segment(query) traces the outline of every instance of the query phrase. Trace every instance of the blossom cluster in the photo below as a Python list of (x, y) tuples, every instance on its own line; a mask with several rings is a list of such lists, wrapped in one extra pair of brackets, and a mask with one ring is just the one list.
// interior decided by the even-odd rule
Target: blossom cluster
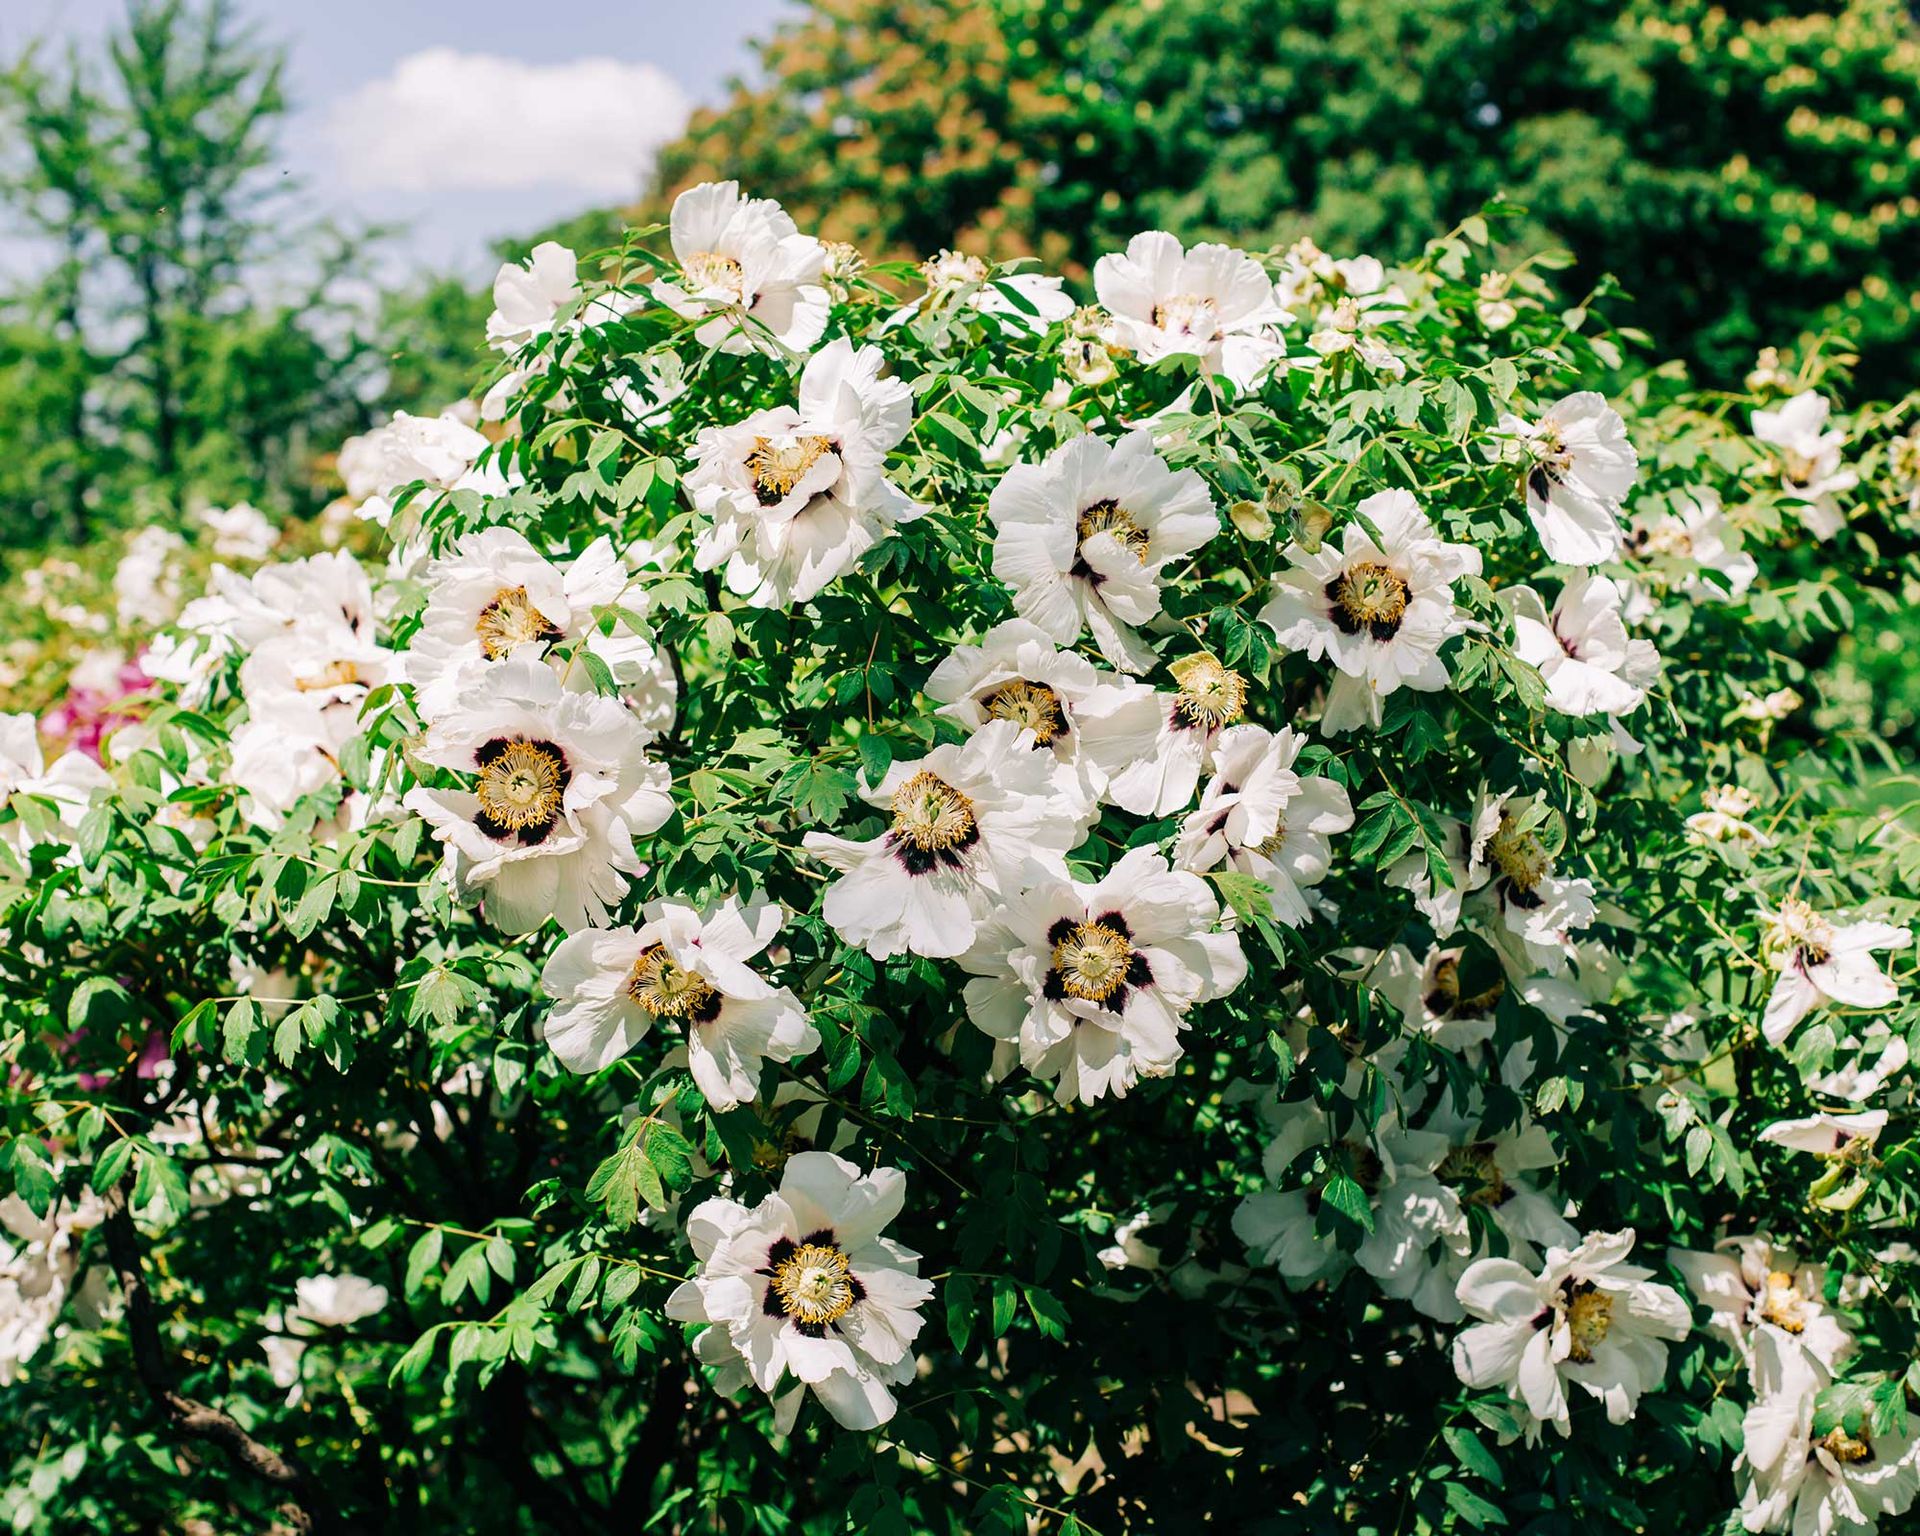
[[(273, 1385), (289, 1404), (325, 1390), (309, 1356), (427, 1294), (481, 1300), (536, 1247), (550, 1278), (487, 1323), (449, 1315), (394, 1367), (417, 1377), (443, 1330), (461, 1364), (537, 1358), (548, 1312), (602, 1298), (612, 1352), (668, 1348), (633, 1298), (643, 1273), (716, 1393), (764, 1393), (775, 1434), (797, 1437), (807, 1396), (852, 1432), (914, 1414), (922, 1373), (1002, 1369), (971, 1340), (982, 1313), (1005, 1351), (1020, 1299), (1043, 1337), (1068, 1336), (1061, 1252), (1084, 1247), (1086, 1306), (1205, 1300), (1253, 1355), (1367, 1312), (1388, 1358), (1421, 1357), (1504, 1447), (1578, 1447), (1589, 1422), (1631, 1437), (1653, 1392), (1695, 1416), (1702, 1360), (1737, 1360), (1744, 1423), (1731, 1496), (1748, 1531), (1874, 1531), (1920, 1491), (1882, 1298), (1906, 1197), (1880, 1143), (1907, 1107), (1907, 906), (1825, 866), (1768, 754), (1803, 702), (1776, 669), (1724, 667), (1781, 545), (1844, 544), (1865, 478), (1814, 379), (1740, 424), (1622, 410), (1582, 382), (1607, 358), (1526, 268), (1467, 277), (1464, 237), (1404, 270), (1299, 244), (1264, 256), (1150, 231), (1096, 263), (1084, 307), (1056, 279), (956, 252), (878, 272), (728, 182), (681, 193), (657, 253), (626, 245), (596, 266), (549, 242), (499, 272), (486, 337), (500, 364), (478, 408), (396, 417), (343, 448), (337, 542), (380, 531), (382, 564), (337, 547), (286, 560), (241, 508), (206, 520), (207, 590), (184, 601), (176, 549), (138, 535), (113, 581), (128, 626), (152, 611), (124, 721), (48, 765), (31, 715), (5, 720), (0, 840), (24, 891), (75, 898), (137, 827), (151, 910), (226, 923), (219, 963), (145, 982), (84, 911), (51, 934), (73, 1031), (40, 1048), (47, 1082), (154, 1083), (154, 1123), (112, 1176), (1, 1216), (0, 1374), (22, 1369), (80, 1290), (83, 1235), (129, 1209), (120, 1176), (140, 1157), (145, 1220), (290, 1186), (349, 1154), (299, 1074), (404, 1060), (413, 1110), (340, 1120), (377, 1147), (330, 1198), (351, 1209), (389, 1156), (431, 1164), (463, 1198), (490, 1140), (517, 1126), (511, 1228), (434, 1223), (385, 1285), (334, 1245), (254, 1318)], [(1745, 1169), (1817, 1159), (1804, 1202), (1742, 1200)], [(247, 1170), (155, 1195), (165, 1158)], [(1706, 1182), (1609, 1180), (1613, 1155)], [(376, 1252), (421, 1218), (406, 1208), (361, 1232)], [(121, 998), (140, 1029), (87, 1032)], [(927, 1328), (943, 1282), (949, 1353)], [(448, 1232), (476, 1243), (440, 1277)], [(317, 1138), (281, 1167), (288, 1124)]]

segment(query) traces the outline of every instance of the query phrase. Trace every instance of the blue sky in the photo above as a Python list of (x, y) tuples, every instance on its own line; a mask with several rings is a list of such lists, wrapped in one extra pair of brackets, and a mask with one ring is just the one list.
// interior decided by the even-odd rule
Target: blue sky
[[(240, 0), (239, 9), (264, 38), (287, 46), (293, 109), (281, 142), (285, 168), (305, 181), (317, 206), (346, 219), (407, 226), (393, 254), (403, 264), (489, 273), (488, 243), (581, 210), (614, 202), (643, 178), (654, 145), (673, 135), (690, 106), (719, 99), (728, 78), (751, 67), (750, 43), (792, 10), (791, 0), (252, 0)], [(95, 42), (123, 15), (124, 0), (5, 0), (0, 7), (0, 56), (10, 59), (32, 40)]]

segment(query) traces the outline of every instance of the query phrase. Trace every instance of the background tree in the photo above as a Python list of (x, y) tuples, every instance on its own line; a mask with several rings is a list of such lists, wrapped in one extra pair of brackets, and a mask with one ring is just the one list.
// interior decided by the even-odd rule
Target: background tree
[(1409, 258), (1422, 231), (1457, 220), (1503, 189), (1533, 212), (1520, 245), (1564, 244), (1582, 253), (1584, 276), (1613, 271), (1637, 299), (1632, 316), (1716, 383), (1737, 378), (1759, 347), (1837, 326), (1861, 347), (1863, 386), (1904, 389), (1917, 321), (1911, 274), (1920, 268), (1920, 35), (1897, 0), (1732, 0), (1160, 0), (998, 1), (816, 0), (761, 50), (763, 77), (695, 120), (660, 162), (661, 192), (724, 176), (785, 202), (804, 225), (878, 256), (923, 255), (955, 228), (966, 247), (1003, 257), (1034, 252), (1071, 273), (1147, 226), (1259, 246), (1311, 233), (1328, 250)]
[(310, 441), (332, 442), (361, 422), (372, 363), (349, 282), (359, 262), (354, 240), (301, 216), (295, 191), (273, 165), (275, 128), (286, 109), (282, 57), (241, 28), (229, 0), (137, 0), (99, 59), (71, 51), (54, 60), (32, 50), (0, 80), (0, 96), (17, 126), (3, 186), (12, 217), (47, 253), (37, 273), (5, 300), (10, 325), (0, 357), (0, 388), (11, 402), (1, 414), (0, 536), (13, 543), (46, 537), (50, 518), (77, 539), (101, 516), (120, 517), (132, 502), (178, 510), (196, 498), (254, 497), (294, 512), (318, 504)]
[(1098, 250), (1089, 238), (1104, 196), (1109, 217), (1117, 215), (1113, 102), (1077, 69), (1092, 24), (1107, 8), (1107, 0), (1025, 4), (1018, 0), (819, 0), (759, 48), (765, 82), (737, 88), (724, 106), (696, 113), (683, 139), (663, 152), (658, 177), (668, 191), (704, 180), (736, 178), (757, 195), (779, 198), (806, 228), (858, 245), (870, 258), (928, 255), (946, 244), (1003, 257), (1034, 254), (1075, 271)]

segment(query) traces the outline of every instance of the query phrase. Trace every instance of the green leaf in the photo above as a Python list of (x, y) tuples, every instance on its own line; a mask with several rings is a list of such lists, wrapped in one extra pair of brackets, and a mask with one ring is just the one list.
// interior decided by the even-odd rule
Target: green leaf
[(865, 732), (858, 738), (857, 747), (864, 777), (869, 785), (878, 785), (884, 778), (892, 762), (892, 746), (886, 738), (873, 732)]
[(101, 1154), (93, 1167), (90, 1183), (95, 1192), (104, 1195), (123, 1177), (134, 1154), (136, 1143), (129, 1137), (114, 1143)]
[(407, 1298), (413, 1298), (422, 1292), (427, 1276), (438, 1269), (443, 1247), (443, 1233), (439, 1228), (433, 1228), (424, 1233), (411, 1247), (406, 1264), (404, 1288)]
[(288, 931), (297, 940), (305, 940), (330, 914), (337, 891), (337, 881), (332, 878), (324, 878), (308, 886), (295, 907), (284, 919)]
[(1342, 1220), (1363, 1232), (1372, 1232), (1374, 1224), (1372, 1209), (1364, 1188), (1348, 1173), (1340, 1171), (1332, 1174), (1323, 1186), (1318, 1221), (1323, 1231), (1330, 1228), (1327, 1218), (1330, 1212), (1337, 1221)]
[(260, 1023), (259, 1008), (249, 999), (241, 998), (229, 1006), (222, 1028), (223, 1051), (227, 1060), (238, 1063), (249, 1059), (251, 1040)]
[(954, 1350), (964, 1356), (973, 1329), (977, 1304), (978, 1284), (972, 1276), (954, 1275), (945, 1280), (944, 1295), (946, 1325)]
[(1508, 1521), (1504, 1513), (1496, 1506), (1468, 1490), (1463, 1483), (1451, 1482), (1446, 1485), (1445, 1494), (1447, 1505), (1474, 1529), (1483, 1529), (1493, 1525), (1506, 1525)]
[(1448, 1427), (1442, 1431), (1444, 1441), (1466, 1469), (1497, 1487), (1503, 1486), (1504, 1478), (1499, 1462), (1472, 1431), (1463, 1427)]
[(81, 982), (70, 998), (67, 1014), (69, 1029), (102, 1028), (114, 1021), (128, 1017), (134, 1012), (132, 999), (118, 982), (106, 976), (90, 976)]
[(1019, 1299), (1017, 1288), (1009, 1281), (1003, 1278), (996, 1278), (993, 1283), (992, 1324), (994, 1337), (1003, 1336), (1011, 1325), (1018, 1307)]
[(389, 1374), (389, 1386), (395, 1386), (403, 1382), (416, 1382), (432, 1362), (440, 1329), (436, 1327), (428, 1330), (412, 1343), (395, 1364)]
[(287, 1013), (275, 1030), (273, 1041), (275, 1055), (283, 1066), (291, 1066), (304, 1040), (302, 1015), (303, 1009), (294, 1009)]
[(586, 1192), (588, 1199), (604, 1207), (610, 1221), (621, 1228), (637, 1222), (642, 1202), (655, 1209), (665, 1209), (667, 1201), (661, 1175), (647, 1155), (644, 1136), (630, 1136), (620, 1148), (600, 1164), (589, 1181)]
[(470, 982), (444, 967), (434, 967), (413, 991), (410, 1007), (410, 1022), (419, 1022), (423, 1017), (432, 1019), (443, 1027), (450, 1027), (458, 1021), (470, 998)]
[(835, 822), (856, 791), (857, 786), (852, 775), (837, 767), (816, 760), (796, 766), (783, 782), (783, 793), (799, 813), (803, 823), (826, 825)]

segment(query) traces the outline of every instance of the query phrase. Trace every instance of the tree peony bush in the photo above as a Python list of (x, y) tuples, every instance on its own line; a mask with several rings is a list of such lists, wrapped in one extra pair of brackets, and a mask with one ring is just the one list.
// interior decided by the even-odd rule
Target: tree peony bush
[(1505, 271), (1482, 218), (1436, 239), (1413, 266), (1139, 238), (1095, 267), (1097, 305), (1072, 310), (1058, 282), (957, 256), (873, 269), (726, 184), (686, 193), (671, 223), (585, 262), (551, 244), (500, 275), (485, 426), (404, 417), (341, 455), (362, 514), (391, 540), (384, 566), (338, 551), (218, 570), (148, 647), (146, 673), (93, 760), (45, 761), (29, 718), (8, 728), (0, 853), (8, 1090), (0, 1338), (14, 1530), (863, 1531), (1893, 1531), (1915, 1500), (1911, 889), (1920, 859), (1906, 785), (1827, 663), (1906, 599), (1920, 463), (1906, 410), (1840, 410), (1835, 358), (1766, 359), (1739, 398), (1647, 371), (1612, 405), (1594, 390), (1623, 360), (1600, 293), (1563, 308), (1539, 258)]

